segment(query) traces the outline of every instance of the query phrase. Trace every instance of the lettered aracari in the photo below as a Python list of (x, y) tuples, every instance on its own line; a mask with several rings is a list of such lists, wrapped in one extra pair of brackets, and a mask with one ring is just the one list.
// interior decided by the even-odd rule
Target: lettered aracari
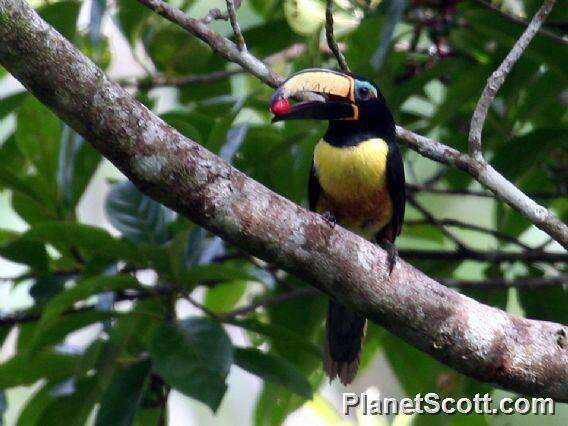
[[(294, 74), (281, 85), (274, 94), (271, 101), (271, 110), (274, 115), (273, 122), (294, 119), (329, 120), (328, 129), (315, 148), (308, 186), (309, 209), (323, 215), (331, 226), (337, 223), (355, 233), (382, 246), (389, 253), (389, 268), (391, 272), (397, 257), (394, 243), (402, 228), (405, 208), (405, 179), (402, 157), (396, 142), (394, 119), (378, 86), (372, 82), (349, 74), (323, 69), (308, 69)], [(357, 372), (366, 329), (366, 318), (349, 310), (337, 301), (331, 299), (327, 317), (324, 368), (331, 380), (337, 377), (344, 384), (351, 383)], [(293, 100), (310, 96), (311, 100), (297, 102)]]

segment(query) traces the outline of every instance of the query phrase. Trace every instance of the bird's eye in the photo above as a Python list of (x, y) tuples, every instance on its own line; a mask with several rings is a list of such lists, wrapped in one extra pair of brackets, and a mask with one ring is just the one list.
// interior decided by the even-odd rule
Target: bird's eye
[(358, 96), (361, 100), (367, 100), (371, 97), (371, 93), (368, 87), (360, 87), (357, 92)]

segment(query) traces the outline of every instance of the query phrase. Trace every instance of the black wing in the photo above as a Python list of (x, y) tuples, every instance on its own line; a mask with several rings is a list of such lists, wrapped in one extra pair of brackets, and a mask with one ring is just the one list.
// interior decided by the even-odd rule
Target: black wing
[(312, 162), (308, 184), (308, 195), (309, 209), (312, 211), (316, 211), (317, 203), (320, 195), (321, 189), (316, 173), (315, 167), (313, 161)]
[(389, 148), (387, 160), (387, 181), (389, 193), (393, 204), (393, 212), (392, 225), (395, 237), (396, 236), (400, 235), (403, 224), (404, 218), (406, 198), (405, 187), (405, 178), (403, 161), (402, 156), (397, 143), (394, 141), (389, 144)]

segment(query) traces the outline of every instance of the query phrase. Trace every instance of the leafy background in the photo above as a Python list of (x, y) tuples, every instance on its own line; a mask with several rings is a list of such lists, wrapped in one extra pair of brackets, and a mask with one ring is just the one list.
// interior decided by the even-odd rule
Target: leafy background
[[(324, 383), (319, 356), (327, 299), (311, 295), (272, 305), (243, 316), (222, 318), (217, 315), (306, 285), (238, 251), (140, 193), (81, 138), (32, 97), (0, 68), (0, 276), (0, 423), (24, 425), (74, 424), (282, 424), (421, 424), (444, 425), (567, 424), (568, 408), (558, 404), (556, 416), (424, 416), (366, 419), (339, 415), (342, 385)], [(244, 73), (211, 84), (155, 87), (153, 76), (170, 78), (236, 69), (210, 53), (209, 48), (132, 0), (63, 1), (33, 1), (41, 15), (166, 121), (272, 189), (297, 202), (305, 203), (307, 178), (312, 150), (324, 128), (318, 122), (271, 125), (267, 105), (271, 91)], [(351, 68), (378, 82), (400, 124), (464, 150), (469, 118), (486, 80), (521, 33), (523, 28), (477, 1), (368, 1), (338, 2), (337, 26)], [(568, 220), (568, 51), (566, 44), (538, 35), (506, 82), (488, 116), (483, 147), (496, 168), (526, 192), (557, 194), (538, 200)], [(348, 390), (358, 392), (368, 389), (396, 398), (433, 391), (456, 398), (490, 391), (497, 399), (506, 394), (449, 370), (378, 327), (370, 327), (360, 376)], [(273, 64), (283, 75), (311, 66), (336, 67), (322, 43), (323, 4), (315, 0), (244, 0), (238, 16), (251, 52), (263, 58), (299, 42), (306, 46), (300, 56)], [(491, 198), (417, 192), (417, 200), (438, 218), (454, 219), (505, 233), (529, 246), (562, 251), (514, 211)], [(471, 297), (520, 315), (568, 323), (568, 292), (563, 288), (468, 290)], [(566, 265), (425, 260), (413, 263), (434, 277), (461, 279), (536, 277), (567, 271)], [(404, 154), (409, 183), (432, 185), (441, 190), (481, 190), (467, 174), (431, 162), (410, 151)], [(455, 242), (409, 206), (406, 226), (398, 245), (402, 249), (456, 249)], [(517, 245), (480, 232), (450, 228), (468, 247), (480, 250), (520, 251)], [(529, 18), (541, 4), (535, 0), (507, 0), (494, 6), (507, 13)], [(180, 0), (174, 3), (197, 18), (225, 2)], [(551, 15), (548, 30), (562, 36), (568, 17), (567, 3), (560, 1)], [(183, 299), (189, 295), (203, 303), (209, 316)], [(229, 36), (230, 25), (222, 21), (210, 24), (216, 30)]]

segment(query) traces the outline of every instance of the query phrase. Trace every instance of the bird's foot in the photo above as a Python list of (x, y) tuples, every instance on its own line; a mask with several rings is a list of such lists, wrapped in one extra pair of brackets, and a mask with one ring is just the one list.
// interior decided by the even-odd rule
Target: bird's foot
[(383, 240), (377, 243), (381, 248), (387, 252), (387, 264), (389, 275), (391, 274), (397, 261), (399, 256), (398, 251), (395, 245), (391, 242), (387, 240)]
[(321, 216), (331, 229), (334, 229), (336, 224), (337, 224), (337, 220), (335, 216), (332, 211), (326, 210), (328, 211), (323, 212)]

